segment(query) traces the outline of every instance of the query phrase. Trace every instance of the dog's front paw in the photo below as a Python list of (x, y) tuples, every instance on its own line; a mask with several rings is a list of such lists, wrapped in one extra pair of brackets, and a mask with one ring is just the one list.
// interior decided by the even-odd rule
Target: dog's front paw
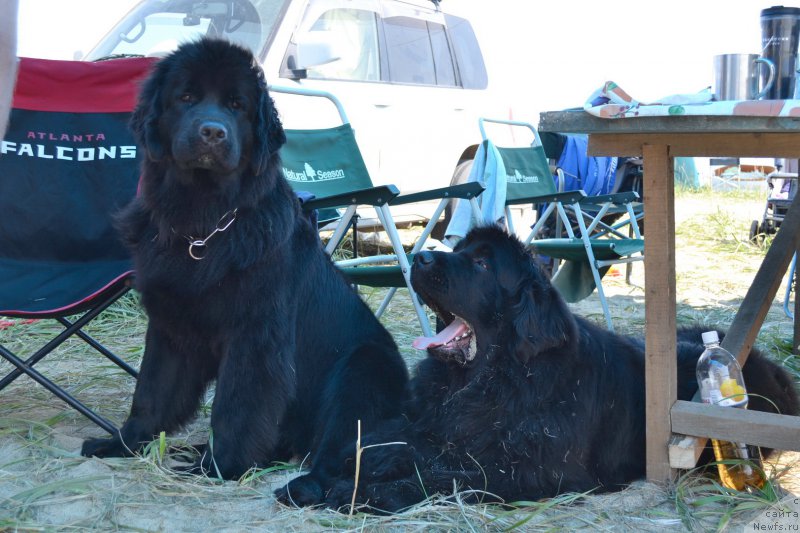
[(326, 506), (343, 513), (349, 512), (353, 503), (356, 511), (361, 511), (373, 514), (392, 514), (403, 510), (425, 499), (425, 495), (415, 479), (403, 479), (393, 481), (371, 484), (360, 484), (354, 501), (353, 496), (355, 485), (352, 480), (339, 480), (328, 493), (325, 502)]
[(283, 487), (274, 492), (276, 499), (281, 503), (288, 506), (305, 507), (319, 504), (323, 502), (323, 489), (317, 480), (307, 474), (298, 477), (292, 480)]
[[(350, 507), (353, 501), (353, 494), (355, 486), (353, 479), (343, 479), (336, 482), (325, 497), (325, 506), (343, 513), (350, 512)], [(360, 502), (356, 499), (357, 508)], [(364, 492), (359, 490), (359, 493)]]
[(98, 438), (88, 439), (84, 441), (81, 450), (81, 455), (85, 457), (96, 457), (100, 458), (111, 457), (129, 457), (134, 455), (133, 451), (128, 448), (117, 435), (109, 438)]
[[(224, 456), (210, 454), (208, 446), (196, 447), (195, 450), (185, 450), (179, 459), (191, 459), (194, 454), (195, 462), (188, 464), (181, 464), (172, 466), (173, 471), (181, 474), (190, 475), (203, 476), (215, 479), (228, 480), (237, 480), (247, 470), (237, 465), (229, 465), (223, 459)], [(196, 450), (201, 450), (199, 456), (191, 452)]]

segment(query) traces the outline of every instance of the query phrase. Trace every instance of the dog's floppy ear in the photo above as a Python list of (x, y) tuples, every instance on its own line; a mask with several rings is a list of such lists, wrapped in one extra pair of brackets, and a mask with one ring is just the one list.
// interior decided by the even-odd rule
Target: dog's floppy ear
[(276, 153), (287, 140), (273, 100), (269, 94), (263, 73), (258, 65), (254, 64), (252, 68), (257, 70), (259, 93), (256, 116), (253, 126), (254, 143), (252, 161), (252, 171), (257, 175), (264, 171), (271, 156)]
[(527, 271), (519, 286), (518, 293), (519, 298), (513, 309), (513, 322), (516, 344), (513, 348), (516, 356), (523, 364), (544, 351), (562, 346), (572, 341), (577, 333), (577, 325), (565, 302), (540, 269), (532, 257), (528, 256)]
[(160, 88), (165, 77), (165, 68), (158, 64), (155, 70), (145, 82), (141, 90), (137, 103), (130, 120), (130, 127), (138, 144), (144, 148), (148, 158), (154, 161), (158, 161), (164, 158), (165, 152), (158, 130), (158, 125), (162, 110), (162, 97)]

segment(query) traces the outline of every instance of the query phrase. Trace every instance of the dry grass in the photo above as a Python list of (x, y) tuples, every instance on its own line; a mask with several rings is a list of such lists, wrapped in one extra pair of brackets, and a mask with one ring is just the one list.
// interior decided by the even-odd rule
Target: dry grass
[[(297, 473), (297, 465), (277, 465), (271, 469), (250, 472), (237, 483), (174, 475), (167, 467), (174, 458), (164, 450), (205, 439), (212, 390), (195, 423), (181, 434), (156, 441), (136, 459), (86, 459), (78, 456), (82, 438), (103, 433), (29, 380), (23, 377), (0, 393), (0, 530), (47, 531), (115, 530), (128, 531), (356, 531), (543, 531), (589, 529), (639, 531), (705, 531), (743, 525), (760, 518), (788, 494), (800, 495), (800, 454), (787, 453), (769, 467), (772, 481), (761, 494), (732, 493), (721, 488), (711, 476), (689, 471), (666, 488), (640, 481), (618, 494), (569, 494), (541, 502), (518, 502), (513, 508), (462, 504), (457, 493), (446, 500), (432, 499), (402, 514), (390, 517), (348, 516), (324, 510), (296, 510), (277, 506), (271, 492)], [(680, 194), (676, 202), (679, 322), (729, 325), (765, 251), (745, 243), (750, 221), (761, 216), (764, 194), (722, 195), (706, 192)], [(134, 384), (131, 378), (75, 340), (41, 363), (41, 370), (117, 424), (123, 420), (129, 407)], [(126, 359), (135, 363), (141, 358), (145, 320), (134, 297), (127, 297), (92, 325), (91, 332)], [(758, 344), (800, 378), (800, 361), (790, 353), (792, 324), (781, 312), (782, 290), (763, 326)], [(643, 330), (643, 290), (625, 285), (623, 276), (609, 278), (609, 298), (618, 331), (640, 335)], [(384, 319), (410, 365), (422, 356), (409, 345), (418, 331), (416, 319), (401, 290)], [(43, 336), (59, 329), (44, 320), (30, 324), (18, 322), (0, 329), (0, 343), (27, 355)], [(576, 311), (603, 321), (595, 295), (575, 306)], [(364, 296), (372, 306), (379, 302), (382, 291), (364, 291)], [(642, 285), (642, 267), (634, 267), (634, 282)], [(0, 371), (4, 375), (10, 367), (3, 361)]]

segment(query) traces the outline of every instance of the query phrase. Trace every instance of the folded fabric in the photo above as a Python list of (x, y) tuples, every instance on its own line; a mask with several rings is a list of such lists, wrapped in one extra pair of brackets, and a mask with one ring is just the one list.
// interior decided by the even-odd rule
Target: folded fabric
[[(580, 239), (571, 239), (567, 244), (566, 239), (558, 239), (562, 242), (541, 242), (533, 241), (532, 246), (537, 253), (547, 254), (550, 246), (561, 249), (559, 255), (567, 257), (553, 277), (551, 281), (565, 300), (570, 303), (575, 303), (591, 295), (596, 287), (593, 274)], [(605, 242), (594, 242), (592, 247), (596, 260), (615, 260), (643, 250), (643, 241), (637, 240)], [(597, 270), (602, 279), (609, 270), (611, 266), (604, 266)]]
[(584, 105), (584, 111), (601, 118), (626, 118), (642, 116), (707, 115), (766, 116), (800, 117), (800, 100), (752, 100), (730, 101), (713, 101), (714, 96), (709, 87), (696, 93), (671, 95), (649, 103), (641, 102), (633, 98), (612, 81), (608, 81), (603, 86), (592, 93)]
[[(506, 175), (505, 166), (502, 158), (494, 144), (487, 140), (480, 145), (474, 157), (472, 168), (467, 180), (469, 182), (480, 182), (485, 188), (479, 199), (483, 223), (498, 222), (503, 220), (505, 212), (506, 190)], [(471, 208), (468, 201), (458, 200), (445, 233), (447, 237), (459, 237), (463, 238), (473, 225)]]

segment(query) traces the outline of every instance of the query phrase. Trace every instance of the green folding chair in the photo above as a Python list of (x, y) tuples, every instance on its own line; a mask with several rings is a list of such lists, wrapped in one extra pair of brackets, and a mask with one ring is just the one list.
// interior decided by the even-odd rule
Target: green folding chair
[[(351, 282), (357, 285), (390, 288), (375, 313), (380, 318), (399, 287), (407, 287), (424, 336), (431, 335), (430, 321), (410, 282), (410, 258), (422, 248), (449, 201), (455, 198), (468, 200), (476, 219), (480, 217), (476, 198), (484, 189), (479, 183), (470, 183), (403, 195), (392, 185), (374, 186), (356, 141), (355, 135), (341, 102), (329, 92), (308, 89), (271, 86), (270, 92), (328, 99), (336, 107), (342, 124), (333, 127), (313, 129), (285, 129), (287, 143), (280, 149), (284, 175), (294, 189), (313, 194), (314, 199), (304, 202), (304, 209), (319, 211), (320, 219), (335, 220), (335, 228), (324, 249), (331, 257), (352, 226), (359, 207), (372, 207), (392, 246), (392, 253), (360, 257), (334, 261)], [(431, 201), (439, 200), (427, 224), (408, 255), (404, 249), (390, 209), (391, 206)]]
[[(510, 232), (515, 233), (510, 206), (528, 204), (540, 206), (536, 222), (527, 236), (523, 236), (523, 242), (535, 252), (565, 262), (561, 267), (555, 269), (552, 281), (568, 302), (576, 302), (597, 290), (608, 328), (613, 331), (613, 325), (601, 278), (614, 264), (626, 264), (644, 260), (644, 243), (638, 222), (642, 215), (641, 204), (636, 191), (589, 197), (582, 191), (558, 191), (538, 133), (532, 125), (524, 122), (483, 118), (478, 121), (485, 151), (495, 150), (497, 165), (504, 173), (505, 179), (498, 179), (496, 183), (505, 185), (506, 223)], [(490, 141), (485, 128), (487, 122), (529, 129), (535, 139), (529, 147), (497, 147)], [(558, 221), (556, 237), (541, 238), (541, 229), (553, 217)], [(615, 214), (622, 215), (612, 224), (603, 223), (604, 216)]]

